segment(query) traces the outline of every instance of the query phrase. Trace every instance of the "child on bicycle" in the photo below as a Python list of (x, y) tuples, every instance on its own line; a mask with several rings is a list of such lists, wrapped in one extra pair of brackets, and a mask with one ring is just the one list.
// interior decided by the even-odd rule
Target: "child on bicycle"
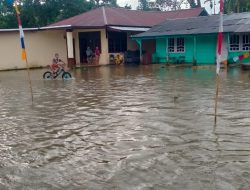
[(50, 66), (51, 69), (53, 73), (54, 74), (59, 71), (59, 69), (65, 65), (66, 65), (65, 62), (64, 62), (60, 59), (59, 58), (59, 54), (57, 53), (55, 53), (55, 57), (53, 58), (52, 63)]

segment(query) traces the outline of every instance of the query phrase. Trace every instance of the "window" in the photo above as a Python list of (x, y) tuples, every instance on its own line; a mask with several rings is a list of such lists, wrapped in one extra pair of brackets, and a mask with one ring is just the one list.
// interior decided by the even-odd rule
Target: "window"
[(240, 42), (239, 37), (239, 35), (231, 35), (230, 38), (230, 50), (233, 51), (239, 51), (240, 47), (240, 43), (238, 42)]
[(185, 42), (184, 38), (169, 38), (168, 41), (168, 50), (170, 53), (185, 52), (185, 45), (184, 41)]
[(234, 34), (230, 36), (230, 51), (250, 51), (250, 34), (244, 34), (242, 35)]
[(109, 49), (109, 53), (117, 53), (127, 51), (127, 34), (124, 32), (108, 32), (108, 37)]
[(243, 41), (242, 46), (242, 50), (247, 51), (249, 51), (250, 49), (250, 34), (246, 34), (244, 35), (243, 36)]
[(177, 52), (184, 52), (184, 38), (177, 38)]
[(168, 51), (171, 52), (175, 52), (175, 44), (174, 40), (175, 42), (174, 38), (169, 38), (168, 41)]

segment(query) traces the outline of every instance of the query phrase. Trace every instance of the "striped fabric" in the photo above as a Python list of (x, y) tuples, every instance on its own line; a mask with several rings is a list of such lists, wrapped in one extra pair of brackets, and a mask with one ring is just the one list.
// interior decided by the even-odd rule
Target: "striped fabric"
[(22, 51), (22, 60), (24, 60), (25, 61), (27, 57), (25, 47), (24, 36), (24, 32), (23, 30), (21, 21), (20, 16), (20, 12), (18, 8), (17, 2), (15, 1), (14, 5), (16, 12), (17, 19), (19, 28), (20, 38), (20, 43)]
[(223, 35), (223, 14), (224, 4), (224, 0), (220, 0), (220, 23), (218, 36), (217, 45), (217, 64), (216, 71), (217, 75), (219, 75), (220, 69), (221, 57), (222, 51)]

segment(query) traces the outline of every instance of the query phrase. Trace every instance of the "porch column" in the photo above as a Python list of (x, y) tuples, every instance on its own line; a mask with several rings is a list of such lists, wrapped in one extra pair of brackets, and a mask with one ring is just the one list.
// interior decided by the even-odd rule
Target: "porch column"
[(74, 47), (73, 38), (73, 34), (72, 30), (68, 30), (67, 32), (66, 30), (67, 46), (67, 54), (68, 66), (74, 66), (76, 62), (74, 55)]
[(230, 58), (229, 54), (230, 50), (230, 33), (227, 33), (227, 49), (226, 47), (227, 51), (227, 65), (230, 63), (229, 58)]
[(169, 63), (169, 56), (168, 43), (168, 37), (166, 37), (166, 59), (168, 65)]
[(140, 39), (136, 39), (137, 44), (138, 43), (140, 50), (140, 63), (142, 63), (142, 58), (143, 60), (142, 55), (142, 40)]
[(197, 41), (196, 43), (197, 39), (196, 41), (196, 36), (194, 36), (194, 43), (193, 41), (194, 45), (193, 58), (193, 66), (196, 66), (197, 65), (197, 61), (196, 50), (196, 45)]
[(109, 64), (110, 60), (109, 62), (109, 51), (108, 36), (107, 30), (102, 30), (101, 33), (101, 53), (99, 63), (100, 65), (104, 65)]

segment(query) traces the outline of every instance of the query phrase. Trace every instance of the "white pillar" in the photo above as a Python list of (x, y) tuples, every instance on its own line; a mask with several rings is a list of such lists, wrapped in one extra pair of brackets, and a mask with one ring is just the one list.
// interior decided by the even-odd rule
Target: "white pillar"
[(72, 31), (68, 32), (68, 30), (66, 34), (67, 38), (67, 48), (68, 58), (73, 59), (74, 58), (74, 54), (73, 39), (73, 35)]

